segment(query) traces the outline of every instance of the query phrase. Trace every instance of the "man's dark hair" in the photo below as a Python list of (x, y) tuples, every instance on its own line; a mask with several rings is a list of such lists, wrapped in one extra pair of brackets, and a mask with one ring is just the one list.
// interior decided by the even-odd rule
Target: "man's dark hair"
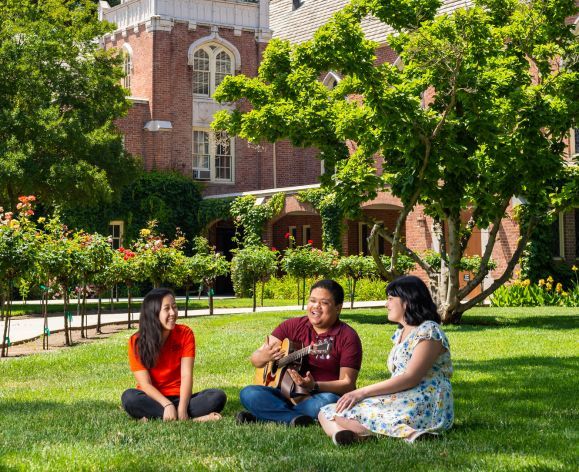
[(336, 305), (340, 305), (343, 304), (344, 298), (344, 291), (341, 285), (337, 282), (331, 279), (322, 279), (313, 284), (310, 290), (310, 294), (314, 289), (319, 288), (325, 289), (329, 291), (332, 295), (333, 300)]
[(405, 304), (404, 320), (408, 325), (417, 326), (428, 320), (434, 321), (440, 323), (441, 319), (430, 293), (422, 280), (415, 276), (402, 276), (389, 283), (386, 289), (387, 295), (394, 297), (399, 297)]

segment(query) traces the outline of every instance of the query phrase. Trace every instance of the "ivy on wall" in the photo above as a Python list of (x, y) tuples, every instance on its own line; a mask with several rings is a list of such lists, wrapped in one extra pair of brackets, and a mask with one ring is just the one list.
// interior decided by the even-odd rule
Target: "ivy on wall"
[(298, 200), (302, 202), (311, 204), (320, 216), (322, 225), (322, 244), (324, 250), (330, 250), (334, 249), (341, 252), (342, 248), (341, 239), (343, 227), (344, 212), (336, 200), (336, 194), (327, 190), (322, 188), (310, 189), (303, 191), (298, 194)]
[(261, 242), (263, 230), (266, 223), (282, 211), (285, 201), (285, 193), (279, 193), (273, 195), (269, 200), (259, 205), (256, 204), (256, 198), (251, 195), (243, 196), (239, 197), (232, 202), (230, 208), (230, 214), (233, 219), (236, 229), (236, 236), (237, 242), (240, 247), (245, 247), (259, 245)]
[(199, 185), (191, 179), (175, 172), (162, 172), (156, 171), (143, 173), (129, 186), (124, 189), (116, 200), (109, 204), (61, 208), (62, 219), (69, 227), (108, 235), (108, 223), (113, 220), (124, 220), (124, 244), (137, 239), (141, 228), (146, 227), (149, 221), (156, 219), (158, 232), (170, 239), (174, 239), (178, 227), (188, 240), (199, 234), (203, 227), (200, 215), (203, 202)]

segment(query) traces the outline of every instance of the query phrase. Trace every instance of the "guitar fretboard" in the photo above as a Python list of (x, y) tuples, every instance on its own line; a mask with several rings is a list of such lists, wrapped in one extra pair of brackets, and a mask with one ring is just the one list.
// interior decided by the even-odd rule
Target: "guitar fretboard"
[(302, 357), (306, 356), (311, 350), (311, 346), (307, 346), (307, 347), (301, 349), (293, 352), (280, 360), (277, 363), (279, 367), (283, 367), (294, 362)]

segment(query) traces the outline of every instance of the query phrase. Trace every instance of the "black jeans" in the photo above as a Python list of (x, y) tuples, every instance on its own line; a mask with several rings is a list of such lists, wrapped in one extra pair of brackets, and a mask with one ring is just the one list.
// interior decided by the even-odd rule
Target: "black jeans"
[[(128, 389), (122, 394), (121, 398), (122, 406), (129, 415), (137, 419), (145, 417), (150, 419), (154, 418), (163, 419), (164, 408), (156, 401), (146, 395), (143, 391), (136, 389)], [(222, 390), (216, 389), (208, 389), (192, 394), (188, 407), (188, 413), (190, 418), (194, 418), (206, 415), (213, 412), (221, 412), (225, 405), (227, 399), (226, 395)], [(169, 396), (167, 397), (177, 408), (179, 404), (179, 396)]]

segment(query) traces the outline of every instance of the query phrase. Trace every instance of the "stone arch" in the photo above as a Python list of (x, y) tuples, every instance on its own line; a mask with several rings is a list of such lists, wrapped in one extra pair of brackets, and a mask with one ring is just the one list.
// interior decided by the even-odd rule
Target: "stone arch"
[(221, 38), (217, 32), (214, 32), (208, 36), (199, 39), (193, 42), (189, 47), (187, 55), (188, 55), (188, 64), (193, 66), (193, 55), (198, 49), (214, 44), (222, 47), (227, 52), (231, 54), (233, 58), (233, 69), (236, 71), (240, 71), (241, 67), (241, 57), (237, 48), (230, 42), (223, 38)]

